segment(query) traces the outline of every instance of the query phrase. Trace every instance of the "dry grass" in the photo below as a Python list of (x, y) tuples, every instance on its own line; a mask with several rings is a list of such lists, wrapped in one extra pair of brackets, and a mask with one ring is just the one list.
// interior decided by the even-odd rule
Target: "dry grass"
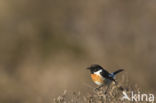
[[(58, 103), (125, 103), (123, 102), (129, 103), (133, 101), (123, 100), (120, 99), (123, 97), (123, 93), (121, 92), (125, 91), (126, 93), (130, 93), (132, 91), (136, 93), (140, 92), (144, 92), (143, 90), (139, 88), (136, 84), (130, 83), (130, 81), (125, 79), (128, 79), (124, 77), (117, 86), (114, 84), (111, 85), (107, 94), (104, 94), (104, 93), (106, 89), (106, 87), (101, 88), (98, 90), (94, 90), (96, 89), (91, 87), (92, 92), (90, 93), (87, 94), (89, 95), (84, 95), (79, 92), (73, 92), (65, 90), (64, 90), (63, 94), (53, 99), (53, 102)], [(142, 103), (147, 103), (146, 101), (142, 101)], [(139, 103), (139, 101), (135, 101), (135, 103)], [(145, 93), (147, 93), (146, 91)]]

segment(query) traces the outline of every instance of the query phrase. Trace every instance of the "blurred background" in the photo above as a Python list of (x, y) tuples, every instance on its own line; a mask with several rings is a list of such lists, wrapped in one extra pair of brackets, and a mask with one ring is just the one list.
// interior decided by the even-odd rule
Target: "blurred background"
[[(139, 87), (148, 90), (152, 93), (155, 93), (156, 89), (156, 44), (156, 0), (95, 0), (77, 0), (79, 1), (70, 0), (0, 0), (0, 102), (3, 103), (47, 103), (51, 103), (51, 99), (64, 91), (65, 89), (71, 91), (79, 91), (84, 94), (92, 90), (85, 85), (88, 84), (97, 87), (92, 82), (89, 76), (89, 72), (85, 69), (92, 64), (99, 64), (111, 72), (112, 72), (122, 67), (126, 71), (121, 74), (127, 75), (130, 81), (139, 85)], [(117, 78), (121, 79), (122, 75)]]

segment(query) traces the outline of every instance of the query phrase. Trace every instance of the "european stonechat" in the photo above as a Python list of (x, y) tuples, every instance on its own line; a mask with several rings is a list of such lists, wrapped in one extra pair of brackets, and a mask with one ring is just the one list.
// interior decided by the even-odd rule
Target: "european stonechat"
[(109, 87), (112, 82), (115, 82), (116, 85), (117, 83), (115, 79), (116, 74), (118, 74), (118, 73), (123, 71), (123, 69), (120, 69), (112, 73), (110, 73), (107, 71), (102, 67), (99, 65), (96, 64), (92, 65), (86, 69), (89, 69), (91, 73), (91, 77), (94, 83), (98, 85), (99, 87), (95, 89), (98, 89), (104, 86), (104, 85), (108, 86), (105, 92), (105, 94), (106, 94)]

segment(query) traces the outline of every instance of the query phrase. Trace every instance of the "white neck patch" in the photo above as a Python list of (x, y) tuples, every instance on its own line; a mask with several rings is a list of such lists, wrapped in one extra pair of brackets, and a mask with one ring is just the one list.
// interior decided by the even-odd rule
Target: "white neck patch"
[(101, 76), (100, 73), (103, 71), (101, 70), (99, 70), (95, 72), (93, 73)]

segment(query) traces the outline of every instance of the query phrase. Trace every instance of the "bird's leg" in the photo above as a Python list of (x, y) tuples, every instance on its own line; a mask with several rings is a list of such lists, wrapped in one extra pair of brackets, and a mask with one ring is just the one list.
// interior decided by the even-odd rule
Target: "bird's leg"
[(99, 89), (104, 86), (102, 85), (98, 87)]
[(104, 94), (107, 94), (108, 88), (109, 90), (110, 85), (108, 85), (106, 91), (105, 90)]

